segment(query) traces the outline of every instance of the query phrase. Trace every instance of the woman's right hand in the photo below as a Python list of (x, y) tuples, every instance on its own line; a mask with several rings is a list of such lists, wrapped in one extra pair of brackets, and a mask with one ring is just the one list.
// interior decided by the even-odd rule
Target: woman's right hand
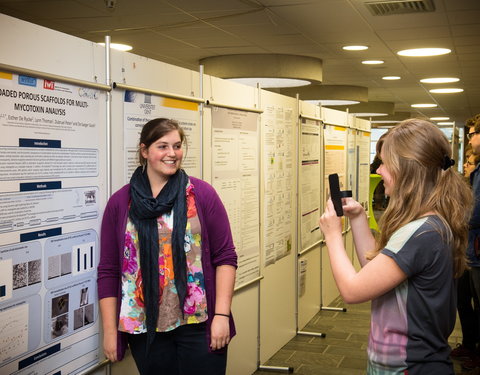
[(344, 215), (350, 219), (354, 219), (365, 213), (365, 211), (362, 205), (358, 202), (352, 198), (343, 198), (342, 201), (342, 205), (344, 213)]
[(116, 362), (117, 360), (117, 333), (118, 332), (114, 331), (110, 333), (105, 332), (104, 334), (103, 343), (103, 347), (105, 356), (112, 362)]

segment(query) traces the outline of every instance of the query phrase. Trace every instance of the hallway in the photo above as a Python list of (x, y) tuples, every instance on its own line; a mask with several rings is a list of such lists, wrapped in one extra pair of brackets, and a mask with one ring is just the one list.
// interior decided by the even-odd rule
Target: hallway
[[(321, 332), (326, 334), (325, 338), (297, 335), (270, 359), (265, 366), (293, 366), (295, 374), (314, 375), (364, 375), (367, 361), (366, 350), (369, 330), (370, 312), (370, 302), (361, 304), (347, 306), (347, 312), (327, 311), (320, 311), (303, 330), (309, 332)], [(457, 324), (449, 340), (452, 348), (461, 341), (461, 330), (457, 319)], [(459, 361), (454, 361), (456, 374), (480, 375), (480, 368), (473, 371), (462, 371)], [(263, 375), (282, 374), (282, 372), (257, 371), (252, 375)], [(345, 306), (340, 298), (337, 298), (331, 306)]]

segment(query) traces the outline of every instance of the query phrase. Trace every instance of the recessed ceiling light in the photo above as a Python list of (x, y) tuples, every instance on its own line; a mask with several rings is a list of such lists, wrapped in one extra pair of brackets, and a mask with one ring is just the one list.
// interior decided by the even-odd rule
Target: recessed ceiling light
[(437, 104), (431, 103), (420, 103), (416, 104), (412, 104), (411, 107), (416, 108), (432, 108), (437, 107)]
[(306, 102), (317, 105), (319, 104), (323, 106), (337, 106), (348, 105), (352, 105), (360, 103), (359, 101), (349, 100), (340, 100), (324, 99), (321, 99), (317, 100), (303, 100)]
[(362, 61), (362, 64), (373, 65), (378, 64), (382, 64), (385, 62), (382, 60), (366, 60)]
[(425, 83), (450, 83), (457, 82), (461, 79), (453, 77), (452, 77), (441, 77), (437, 78), (429, 78), (421, 79), (420, 82)]
[(429, 92), (434, 93), (456, 93), (463, 92), (464, 90), (460, 88), (440, 88), (438, 89), (433, 89), (429, 90)]
[(438, 122), (437, 125), (454, 125), (454, 122)]
[(384, 80), (399, 80), (402, 78), (399, 76), (385, 76), (381, 78)]
[(341, 47), (345, 50), (354, 51), (368, 50), (368, 46), (358, 45), (351, 45), (349, 46), (345, 46)]
[[(129, 51), (133, 49), (133, 47), (129, 45), (116, 43), (110, 43), (110, 48), (122, 51)], [(103, 43), (97, 43), (100, 45), (105, 46), (105, 43), (101, 42)]]
[(227, 80), (255, 87), (259, 84), (261, 88), (279, 88), (294, 87), (310, 85), (311, 83), (310, 81), (297, 79), (279, 78), (231, 78)]
[(448, 117), (431, 117), (430, 120), (435, 121), (445, 121), (451, 119)]
[(414, 49), (409, 49), (398, 51), (397, 54), (403, 56), (425, 57), (426, 56), (435, 56), (447, 54), (451, 52), (451, 50), (446, 48), (418, 48)]

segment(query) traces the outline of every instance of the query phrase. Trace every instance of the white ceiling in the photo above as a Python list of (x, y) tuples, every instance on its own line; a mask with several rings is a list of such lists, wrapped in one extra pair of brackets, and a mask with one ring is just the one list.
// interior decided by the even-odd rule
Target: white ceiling
[[(397, 15), (373, 16), (365, 5), (369, 0), (106, 0), (115, 6), (108, 10), (105, 0), (0, 0), (0, 12), (15, 17), (89, 40), (103, 43), (105, 35), (110, 35), (112, 42), (131, 44), (133, 53), (198, 71), (199, 59), (218, 55), (254, 53), (292, 54), (317, 57), (323, 60), (323, 83), (365, 86), (369, 88), (369, 101), (394, 101), (396, 112), (409, 112), (414, 116), (448, 116), (460, 126), (470, 117), (480, 112), (480, 0), (433, 0), (435, 11)], [(396, 51), (416, 47), (444, 47), (453, 50), (450, 55), (418, 58), (397, 56)], [(461, 78), (457, 84), (432, 85), (419, 83), (420, 78), (450, 76)], [(458, 94), (432, 94), (427, 90), (439, 87), (461, 87), (466, 91)], [(370, 46), (366, 51), (349, 52), (341, 49), (343, 45), (362, 44)], [(439, 108), (415, 110), (409, 105), (419, 102), (435, 102)], [(382, 59), (386, 63), (380, 66), (368, 66), (360, 64), (363, 59)], [(398, 75), (403, 78), (398, 81), (385, 81), (380, 78), (386, 75)]]

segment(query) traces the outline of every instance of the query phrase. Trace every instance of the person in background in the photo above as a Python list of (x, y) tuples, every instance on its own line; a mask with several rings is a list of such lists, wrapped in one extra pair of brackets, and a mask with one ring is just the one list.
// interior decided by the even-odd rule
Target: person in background
[(149, 121), (142, 127), (139, 144), (139, 166), (132, 175), (130, 182), (114, 194), (109, 200), (104, 213), (101, 230), (101, 251), (98, 269), (98, 292), (104, 332), (104, 353), (111, 362), (123, 359), (127, 341), (140, 374), (171, 375), (226, 374), (227, 344), (236, 333), (230, 309), (234, 286), (237, 259), (226, 210), (214, 189), (204, 181), (188, 176), (181, 167), (185, 137), (182, 128), (173, 120), (160, 118)]
[[(478, 164), (469, 176), (473, 191), (474, 198), (474, 206), (472, 216), (469, 222), (469, 230), (467, 254), (469, 270), (471, 292), (473, 296), (474, 316), (474, 321), (467, 324), (472, 333), (467, 336), (473, 336), (480, 341), (480, 307), (479, 303), (480, 299), (480, 178), (479, 171), (480, 167)], [(480, 155), (480, 116), (476, 115), (470, 122), (471, 126), (468, 130), (467, 136), (473, 155)], [(478, 348), (473, 347), (474, 353), (462, 351), (459, 354), (469, 355), (470, 359), (462, 363), (462, 367), (469, 370), (480, 367), (480, 357)], [(472, 349), (472, 346), (465, 349)]]
[(451, 148), (445, 135), (434, 125), (424, 120), (408, 119), (389, 130), (379, 151), (382, 163), (376, 172), (383, 177), (386, 194), (390, 196), (390, 202), (380, 221), (380, 235), (377, 243), (369, 229), (366, 213), (360, 204), (351, 198), (345, 198), (343, 207), (345, 214), (350, 220), (356, 252), (362, 267), (357, 273), (346, 253), (342, 236), (341, 218), (337, 217), (331, 199), (327, 203), (326, 209), (320, 220), (320, 226), (324, 234), (334, 277), (341, 295), (346, 303), (359, 303), (372, 300), (371, 328), (368, 346), (367, 374), (454, 375), (453, 366), (449, 356), (451, 350), (448, 344), (448, 338), (454, 328), (456, 317), (456, 278), (462, 275), (466, 266), (465, 251), (468, 233), (468, 224), (472, 203), (471, 191), (461, 175), (453, 168), (454, 162), (451, 158)]
[[(462, 331), (462, 343), (457, 345), (451, 352), (451, 357), (460, 359), (473, 360), (476, 356), (476, 350), (479, 340), (479, 333), (477, 311), (478, 308), (474, 306), (477, 302), (472, 291), (470, 279), (470, 272), (467, 268), (458, 280), (457, 291), (457, 308)], [(474, 155), (470, 143), (466, 148), (465, 153), (464, 176), (469, 183), (471, 174), (480, 160), (480, 155)]]

